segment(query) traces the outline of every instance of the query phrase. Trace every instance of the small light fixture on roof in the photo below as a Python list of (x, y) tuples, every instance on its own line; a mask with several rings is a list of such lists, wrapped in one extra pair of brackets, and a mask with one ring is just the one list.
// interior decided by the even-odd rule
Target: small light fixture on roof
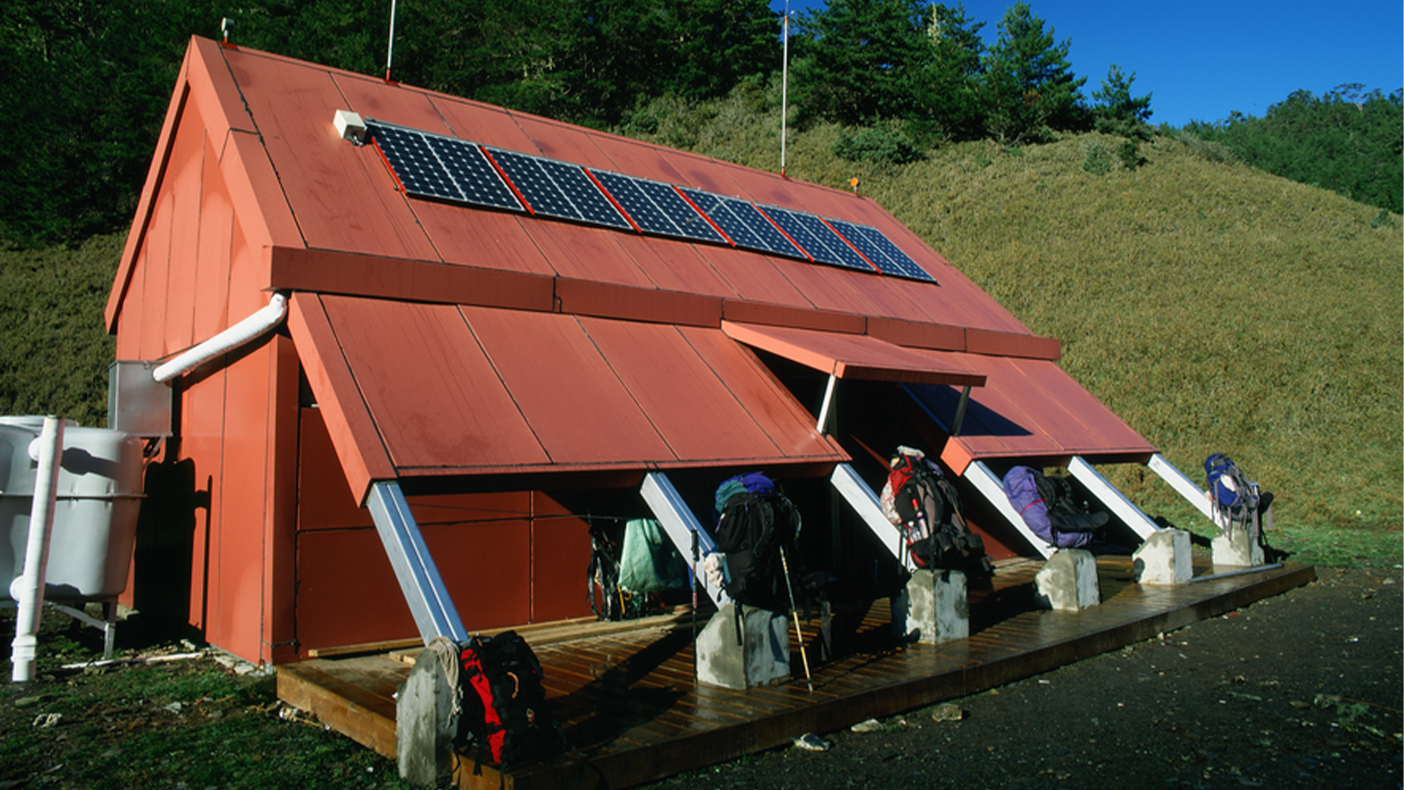
[(333, 121), (339, 135), (344, 139), (350, 140), (357, 145), (361, 145), (365, 142), (366, 132), (366, 124), (359, 114), (346, 110), (337, 110)]

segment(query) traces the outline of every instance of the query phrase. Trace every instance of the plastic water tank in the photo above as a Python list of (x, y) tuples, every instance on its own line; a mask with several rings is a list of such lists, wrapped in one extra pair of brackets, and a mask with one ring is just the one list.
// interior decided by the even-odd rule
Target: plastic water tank
[[(142, 488), (142, 438), (127, 433), (105, 429), (80, 427), (66, 420), (63, 451), (46, 574), (46, 597), (61, 599), (99, 598), (117, 595), (126, 588)], [(37, 462), (30, 458), (29, 445), (42, 434), (43, 416), (0, 417), (0, 531), (7, 539), (0, 541), (0, 579), (4, 584), (0, 594), (8, 599), (10, 582), (22, 573), (36, 481)]]

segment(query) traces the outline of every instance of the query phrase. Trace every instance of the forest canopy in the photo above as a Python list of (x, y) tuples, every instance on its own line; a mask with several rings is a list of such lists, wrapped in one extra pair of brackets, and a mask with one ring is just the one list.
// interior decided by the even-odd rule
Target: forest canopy
[[(127, 4), (95, 0), (9, 0), (0, 7), (0, 55), (9, 72), (0, 85), (0, 116), (15, 130), (0, 149), (0, 246), (29, 248), (80, 242), (93, 234), (117, 231), (131, 219), (189, 36), (220, 37), (222, 18), (230, 20), (230, 43), (380, 77), (386, 73), (389, 0), (245, 0), (234, 7), (211, 0), (156, 0)], [(851, 129), (835, 150), (845, 157), (905, 162), (942, 143), (991, 138), (1008, 147), (1049, 141), (1061, 133), (1093, 130), (1147, 140), (1151, 96), (1134, 92), (1135, 73), (1113, 65), (1099, 87), (1085, 96), (1088, 78), (1072, 72), (1070, 47), (1026, 2), (1014, 2), (996, 22), (998, 34), (988, 47), (980, 33), (987, 23), (971, 19), (962, 6), (909, 0), (831, 0), (826, 6), (798, 16), (791, 30), (792, 119), (798, 124), (834, 121)], [(646, 129), (651, 104), (661, 98), (692, 105), (717, 100), (737, 89), (773, 91), (782, 58), (782, 21), (765, 0), (418, 0), (398, 5), (392, 76), (394, 80), (597, 128)], [(1401, 119), (1398, 92), (1385, 96), (1356, 88), (1319, 97), (1299, 91), (1260, 120), (1234, 116), (1218, 124), (1193, 125), (1195, 134), (1221, 142), (1250, 164), (1399, 212)]]

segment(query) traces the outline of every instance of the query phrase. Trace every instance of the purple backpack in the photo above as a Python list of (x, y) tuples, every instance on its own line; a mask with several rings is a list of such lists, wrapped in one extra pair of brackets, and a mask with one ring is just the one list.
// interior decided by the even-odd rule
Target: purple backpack
[(1047, 503), (1038, 486), (1037, 479), (1040, 474), (1031, 468), (1024, 466), (1014, 466), (1003, 478), (1003, 487), (1010, 504), (1032, 531), (1050, 545), (1059, 548), (1080, 548), (1091, 542), (1093, 536), (1091, 532), (1075, 532), (1055, 531), (1050, 520)]

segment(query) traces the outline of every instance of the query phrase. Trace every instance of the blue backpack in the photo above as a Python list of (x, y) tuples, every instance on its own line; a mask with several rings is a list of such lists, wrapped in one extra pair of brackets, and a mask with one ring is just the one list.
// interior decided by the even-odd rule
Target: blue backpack
[(1215, 520), (1226, 534), (1235, 523), (1244, 526), (1257, 538), (1256, 516), (1259, 505), (1258, 485), (1247, 478), (1227, 455), (1217, 452), (1205, 459), (1206, 487), (1209, 492), (1213, 506), (1218, 516)]
[(1253, 484), (1241, 473), (1232, 459), (1221, 453), (1216, 453), (1209, 456), (1204, 463), (1206, 478), (1206, 487), (1210, 492), (1216, 507), (1230, 510), (1247, 506), (1251, 504)]

